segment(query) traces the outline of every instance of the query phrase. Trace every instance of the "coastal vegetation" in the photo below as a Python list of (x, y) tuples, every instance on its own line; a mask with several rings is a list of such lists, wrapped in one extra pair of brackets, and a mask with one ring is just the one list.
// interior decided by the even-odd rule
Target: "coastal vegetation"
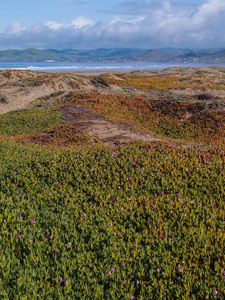
[[(225, 293), (225, 219), (225, 108), (223, 89), (214, 88), (223, 84), (202, 74), (201, 81), (189, 74), (167, 76), (162, 72), (161, 76), (134, 73), (124, 74), (103, 74), (95, 79), (80, 77), (73, 91), (52, 92), (49, 88), (49, 96), (36, 97), (24, 110), (10, 111), (0, 116), (0, 294), (2, 299), (179, 299), (225, 299)], [(31, 76), (31, 72), (25, 77), (34, 79), (30, 88), (40, 89), (35, 83), (35, 77), (43, 79), (42, 87), (46, 85), (49, 77)], [(134, 133), (144, 140), (127, 140)], [(204, 92), (202, 88), (211, 80), (211, 88)], [(127, 135), (113, 132), (116, 128), (122, 128)], [(59, 76), (51, 76), (51, 82), (59, 80)], [(195, 94), (188, 93), (191, 85)], [(105, 130), (112, 133), (105, 138)], [(90, 88), (90, 82), (98, 86)], [(9, 81), (16, 75), (12, 72)], [(197, 91), (196, 84), (200, 87)]]

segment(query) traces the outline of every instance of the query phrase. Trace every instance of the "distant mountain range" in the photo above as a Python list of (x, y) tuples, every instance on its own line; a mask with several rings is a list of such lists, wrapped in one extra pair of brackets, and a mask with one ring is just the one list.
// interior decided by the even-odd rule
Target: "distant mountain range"
[(35, 62), (33, 61), (41, 62), (45, 61), (68, 62), (143, 62), (184, 63), (225, 63), (225, 50), (207, 49), (198, 50), (180, 49), (154, 49), (146, 51), (146, 50), (135, 48), (124, 49), (116, 48), (88, 50), (62, 49), (64, 50), (49, 49), (43, 50), (30, 48), (23, 50), (8, 50), (0, 51), (0, 61)]

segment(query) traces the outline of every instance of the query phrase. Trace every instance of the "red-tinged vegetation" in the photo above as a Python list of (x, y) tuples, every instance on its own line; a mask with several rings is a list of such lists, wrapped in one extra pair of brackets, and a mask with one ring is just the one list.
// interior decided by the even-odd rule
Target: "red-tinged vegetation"
[(212, 145), (223, 145), (225, 142), (225, 111), (215, 111), (207, 109), (204, 103), (191, 101), (178, 101), (165, 98), (161, 99), (149, 99), (144, 95), (131, 97), (126, 95), (110, 94), (105, 95), (96, 93), (74, 93), (63, 100), (60, 104), (82, 105), (89, 108), (94, 114), (101, 114), (107, 119), (115, 121), (132, 122), (135, 128), (147, 131), (152, 131), (167, 137), (178, 139), (186, 139), (192, 142), (201, 143), (206, 143)]
[(81, 146), (82, 144), (86, 144), (88, 143), (90, 138), (83, 132), (81, 133), (76, 123), (72, 122), (71, 123), (63, 124), (58, 126), (53, 129), (46, 130), (45, 132), (33, 134), (27, 134), (16, 136), (12, 139), (10, 140), (25, 143), (33, 143), (45, 145), (64, 146), (68, 146), (66, 147), (76, 144), (74, 145)]

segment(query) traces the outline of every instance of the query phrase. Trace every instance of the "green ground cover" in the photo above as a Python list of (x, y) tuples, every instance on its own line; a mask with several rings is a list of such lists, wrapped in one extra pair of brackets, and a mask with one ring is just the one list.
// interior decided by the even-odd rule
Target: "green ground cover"
[(15, 135), (27, 133), (34, 133), (46, 130), (46, 129), (55, 127), (60, 124), (63, 120), (63, 116), (60, 112), (49, 109), (32, 109), (28, 110), (23, 110), (11, 112), (0, 116), (0, 135)]
[(112, 149), (84, 146), (80, 149), (64, 149), (34, 145), (23, 145), (0, 141), (0, 293), (1, 299), (225, 299), (224, 219), (225, 207), (225, 155), (223, 149), (177, 149), (161, 144), (156, 145), (136, 144), (120, 149)]

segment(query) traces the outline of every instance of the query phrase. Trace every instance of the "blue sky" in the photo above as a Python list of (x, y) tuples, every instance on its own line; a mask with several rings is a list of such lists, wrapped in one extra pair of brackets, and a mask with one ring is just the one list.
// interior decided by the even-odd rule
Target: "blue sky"
[(124, 48), (131, 47), (137, 47), (146, 49), (172, 47), (177, 48), (225, 48), (225, 0), (219, 0), (98, 0), (9, 0), (0, 2), (0, 49), (22, 49), (32, 47), (43, 49), (48, 48), (54, 48), (61, 49), (65, 48), (84, 49), (90, 49), (116, 47)]

